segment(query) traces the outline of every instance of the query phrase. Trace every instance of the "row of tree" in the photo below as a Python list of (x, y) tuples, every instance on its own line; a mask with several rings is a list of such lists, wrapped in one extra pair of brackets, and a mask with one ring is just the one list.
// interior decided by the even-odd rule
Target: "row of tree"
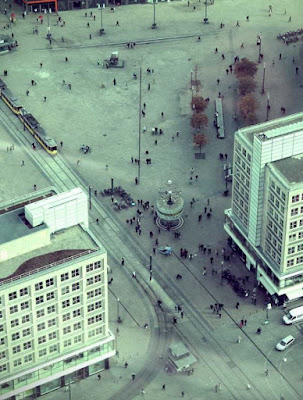
[(201, 147), (206, 144), (207, 140), (205, 134), (201, 133), (201, 130), (207, 126), (208, 124), (208, 119), (204, 112), (208, 106), (208, 102), (201, 97), (199, 96), (193, 96), (192, 99), (191, 103), (191, 107), (193, 112), (191, 119), (191, 126), (195, 129), (196, 133), (193, 140), (194, 144), (200, 148), (200, 154), (201, 152)]
[(255, 76), (257, 72), (257, 63), (251, 62), (247, 58), (243, 58), (241, 61), (236, 64), (235, 69), (235, 74), (238, 80), (238, 87), (239, 93), (241, 97), (239, 103), (239, 109), (241, 118), (245, 125), (252, 125), (257, 123), (256, 111), (258, 107), (258, 103), (255, 98), (254, 94), (257, 85), (255, 81)]

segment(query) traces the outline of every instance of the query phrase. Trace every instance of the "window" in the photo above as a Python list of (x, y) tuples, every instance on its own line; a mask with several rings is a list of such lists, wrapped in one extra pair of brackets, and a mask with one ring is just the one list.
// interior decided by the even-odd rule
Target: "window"
[(96, 309), (101, 308), (102, 308), (102, 303), (103, 302), (99, 301), (95, 303), (95, 307)]
[(96, 290), (95, 288), (95, 296), (101, 295), (102, 293), (102, 292), (101, 288), (97, 288)]
[(87, 273), (93, 271), (94, 267), (93, 269), (93, 264), (88, 265), (86, 267), (86, 271)]
[(80, 283), (78, 282), (74, 284), (72, 284), (72, 291), (75, 291), (80, 289)]
[(24, 358), (24, 362), (27, 363), (32, 361), (33, 359), (33, 354), (28, 354), (30, 355), (26, 355)]
[(98, 261), (94, 263), (94, 269), (98, 269), (101, 268), (101, 261)]
[(91, 291), (87, 292), (87, 299), (93, 298), (94, 296), (94, 291)]
[(15, 319), (11, 321), (11, 326), (12, 328), (15, 327), (19, 326), (19, 319)]
[(82, 336), (80, 335), (76, 336), (74, 338), (74, 343), (78, 343), (82, 341)]
[(47, 353), (47, 349), (45, 348), (40, 350), (39, 351), (39, 357), (44, 357)]
[(303, 256), (299, 257), (297, 257), (296, 262), (298, 264), (303, 262)]
[(56, 309), (55, 305), (54, 305), (47, 307), (47, 312), (48, 314), (52, 313), (56, 311)]
[(71, 326), (68, 326), (63, 329), (63, 334), (65, 335), (71, 333)]
[(49, 278), (51, 279), (47, 279), (46, 282), (46, 287), (48, 287), (54, 285), (54, 278)]
[(4, 345), (5, 343), (5, 339), (4, 338), (0, 338), (0, 345)]
[(9, 300), (13, 300), (17, 298), (17, 292), (11, 292), (13, 293), (9, 293)]
[(37, 325), (37, 330), (39, 331), (44, 330), (46, 326), (44, 322)]
[(51, 332), (53, 333), (49, 333), (49, 340), (52, 340), (56, 338), (57, 336), (57, 332)]
[(37, 318), (43, 317), (45, 314), (45, 310), (43, 309), (39, 310), (37, 312)]
[(13, 348), (13, 354), (16, 354), (20, 352), (21, 350), (21, 346), (19, 345), (15, 346)]
[(297, 227), (297, 221), (293, 221), (295, 222), (291, 222), (290, 225), (290, 229), (293, 229)]
[(303, 219), (300, 219), (299, 221), (299, 225), (302, 226), (303, 226)]
[(22, 324), (25, 324), (30, 321), (30, 315), (26, 315), (22, 317)]
[(15, 361), (13, 363), (14, 367), (17, 367), (21, 365), (22, 363), (21, 357), (20, 359), (13, 360)]
[(297, 196), (292, 196), (292, 203), (298, 202), (300, 197), (299, 195), (295, 195)]
[(291, 254), (293, 254), (295, 251), (295, 247), (291, 247), (289, 248), (288, 249), (288, 255)]
[(90, 317), (92, 318), (88, 318), (88, 325), (90, 325), (94, 323), (95, 321), (95, 317)]
[(35, 290), (38, 291), (42, 289), (43, 289), (43, 282), (38, 282), (40, 283), (36, 283), (35, 286)]
[(12, 341), (18, 340), (20, 338), (20, 334), (18, 332), (13, 334), (12, 335)]
[(46, 341), (46, 336), (45, 335), (38, 338), (38, 343), (39, 345), (45, 343)]
[(48, 327), (50, 327), (56, 325), (56, 319), (54, 318), (55, 319), (50, 319), (48, 322)]
[(77, 324), (76, 322), (73, 326), (73, 329), (74, 331), (80, 329), (81, 329), (81, 324), (79, 321)]
[(3, 351), (1, 352), (0, 353), (0, 359), (2, 359), (6, 357), (6, 353), (7, 352)]
[(79, 316), (81, 316), (81, 310), (79, 309), (75, 310), (73, 312), (73, 318), (75, 318)]
[(243, 146), (242, 150), (242, 154), (246, 157), (246, 155), (247, 153), (245, 148)]
[(251, 155), (249, 153), (247, 156), (248, 161), (251, 162)]
[(0, 373), (6, 371), (7, 371), (7, 365), (5, 364), (1, 365), (0, 366)]
[(61, 282), (62, 282), (69, 279), (69, 273), (67, 272), (68, 273), (61, 274)]
[(29, 302), (27, 301), (23, 302), (21, 304), (21, 310), (25, 310), (25, 309), (29, 308)]
[(291, 234), (293, 235), (289, 235), (289, 241), (293, 241), (296, 240), (296, 234)]
[(93, 282), (93, 277), (92, 277), (90, 278), (89, 278), (86, 280), (87, 286), (90, 285), (92, 285), (94, 281)]
[(73, 304), (75, 304), (80, 303), (81, 299), (80, 296), (77, 296), (72, 299)]
[(88, 304), (87, 311), (88, 312), (90, 312), (94, 310), (94, 304), (90, 304), (89, 306)]
[(286, 197), (285, 193), (283, 191), (281, 195), (281, 196), (284, 201), (285, 201)]
[(80, 269), (74, 269), (76, 270), (72, 270), (71, 275), (73, 277), (80, 276)]
[(58, 350), (58, 345), (56, 344), (54, 345), (53, 345), (49, 347), (49, 351), (50, 353), (55, 352)]
[(27, 328), (23, 330), (22, 333), (23, 337), (27, 336), (31, 334), (30, 328)]
[(25, 342), (23, 345), (23, 349), (25, 350), (28, 349), (32, 347), (32, 345), (31, 341), (27, 341), (29, 342)]
[(101, 321), (102, 321), (102, 314), (100, 314), (96, 316), (96, 322)]
[(299, 245), (298, 244), (297, 251), (302, 251), (303, 249), (303, 244), (299, 244), (301, 245)]
[(36, 297), (36, 304), (39, 305), (37, 304), (42, 304), (44, 301), (44, 296), (43, 295), (41, 296)]
[(67, 347), (71, 345), (72, 344), (71, 339), (67, 339), (69, 340), (65, 340), (64, 343), (64, 347)]
[(298, 238), (301, 238), (299, 239), (303, 238), (303, 231), (302, 231), (298, 233)]
[(276, 189), (277, 194), (280, 195), (281, 190), (279, 186), (277, 186)]
[(70, 290), (69, 287), (70, 286), (65, 286), (67, 287), (63, 287), (61, 290), (61, 294), (63, 295), (68, 294)]
[(63, 315), (63, 321), (66, 321), (70, 319), (70, 313), (67, 313)]
[(19, 306), (15, 305), (11, 307), (10, 307), (9, 311), (10, 309), (10, 314), (14, 314), (14, 313), (18, 312), (18, 307)]
[(20, 289), (20, 296), (23, 296), (28, 295), (28, 288), (22, 288), (24, 289)]
[(70, 300), (69, 299), (62, 302), (62, 308), (66, 308), (70, 306)]
[(55, 298), (55, 293), (53, 292), (49, 292), (48, 294), (47, 292), (46, 298), (47, 300), (51, 300)]
[(88, 337), (90, 338), (94, 336), (95, 336), (95, 330), (90, 330), (88, 333)]
[(95, 283), (98, 282), (102, 281), (101, 280), (101, 273), (100, 275), (96, 275), (94, 278)]

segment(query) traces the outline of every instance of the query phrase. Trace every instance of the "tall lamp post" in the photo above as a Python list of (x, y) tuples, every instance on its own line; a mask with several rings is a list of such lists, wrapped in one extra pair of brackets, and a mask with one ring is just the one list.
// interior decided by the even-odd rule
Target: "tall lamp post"
[(261, 51), (262, 43), (262, 38), (261, 34), (259, 35), (258, 35), (257, 39), (257, 43), (259, 47), (259, 52), (258, 63), (261, 63), (261, 53), (262, 55)]
[(153, 20), (152, 29), (155, 29), (157, 27), (156, 22), (156, 0), (153, 0)]
[(268, 91), (267, 96), (267, 110), (266, 117), (266, 121), (268, 121), (270, 108), (271, 108), (270, 103), (270, 94)]
[(120, 323), (122, 322), (121, 318), (119, 314), (119, 310), (120, 300), (121, 299), (117, 298), (117, 322)]
[(92, 207), (91, 195), (92, 187), (93, 186), (89, 185), (89, 207), (90, 211)]
[(44, 13), (47, 14), (48, 23), (47, 32), (47, 39), (50, 39), (52, 35), (50, 31), (50, 21), (49, 14), (51, 13), (51, 9), (46, 10), (45, 8)]
[(100, 11), (101, 22), (100, 35), (102, 35), (106, 32), (105, 31), (103, 27), (103, 4), (98, 4), (98, 9), (100, 9), (101, 13)]
[(139, 127), (138, 138), (138, 183), (140, 183), (141, 173), (141, 158), (140, 160), (141, 154), (141, 136), (142, 116), (142, 108), (141, 110), (142, 104), (142, 67), (140, 67), (139, 82), (139, 124), (138, 129)]
[(265, 75), (266, 65), (264, 61), (263, 68), (263, 75), (262, 86), (262, 90), (261, 94), (264, 94), (265, 92), (264, 88), (265, 82)]
[(205, 0), (204, 5), (205, 3), (205, 12), (204, 23), (207, 24), (208, 23), (207, 10), (207, 4), (208, 6), (207, 0)]

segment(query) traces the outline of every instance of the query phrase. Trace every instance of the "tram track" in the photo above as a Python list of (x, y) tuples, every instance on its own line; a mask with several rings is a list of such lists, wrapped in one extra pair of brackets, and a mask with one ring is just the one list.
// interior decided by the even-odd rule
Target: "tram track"
[[(146, 281), (141, 269), (146, 267), (148, 259), (141, 243), (129, 234), (125, 227), (121, 227), (119, 220), (110, 207), (93, 197), (92, 206), (102, 217), (103, 228), (100, 240), (110, 253), (113, 260), (117, 261), (117, 249), (123, 249), (124, 254), (127, 251), (135, 255), (131, 268), (137, 271), (138, 281), (140, 287), (152, 302), (156, 313), (158, 327), (155, 326), (149, 312), (149, 320), (152, 333), (149, 347), (152, 363), (146, 363), (136, 384), (142, 386), (143, 380), (148, 379), (149, 383), (156, 373), (159, 356), (164, 354), (166, 349), (168, 340), (165, 333), (165, 340), (161, 340), (161, 336), (168, 326), (167, 317), (156, 305), (156, 294), (152, 291), (152, 287)], [(236, 388), (229, 388), (229, 383), (233, 380), (234, 374), (228, 365), (231, 361), (235, 363), (219, 341), (214, 337), (213, 330), (211, 326), (196, 306), (169, 275), (155, 260), (153, 269), (161, 288), (167, 288), (170, 296), (176, 304), (182, 303), (186, 309), (186, 315), (191, 325), (189, 330), (182, 330), (178, 327), (179, 334), (193, 347), (200, 357), (218, 377), (222, 381), (222, 375), (230, 393), (234, 399), (244, 399), (243, 393), (239, 394)], [(88, 186), (83, 178), (79, 173), (75, 174), (68, 165), (60, 154), (54, 157), (49, 156), (44, 150), (31, 151), (31, 136), (29, 132), (23, 132), (21, 122), (12, 115), (7, 115), (1, 103), (0, 109), (0, 123), (28, 153), (45, 176), (61, 191), (68, 190), (79, 185), (88, 193)], [(178, 261), (199, 284), (203, 290), (217, 302), (215, 297), (199, 279), (193, 271), (175, 254)], [(136, 386), (132, 386), (133, 390), (129, 390), (129, 394), (126, 398), (125, 388), (110, 398), (111, 400), (122, 399), (131, 399)], [(293, 390), (294, 398), (300, 398), (299, 394), (283, 374), (271, 362), (271, 364), (287, 384)], [(207, 357), (199, 350), (198, 350), (204, 337), (208, 344), (208, 348), (214, 351), (208, 351)], [(253, 399), (267, 399), (255, 386)], [(249, 379), (240, 369), (237, 378), (241, 384)], [(258, 346), (246, 335), (266, 361), (270, 361)], [(228, 312), (223, 310), (233, 323), (237, 323)], [(99, 232), (93, 226), (92, 231), (98, 236)], [(252, 398), (249, 392), (244, 397), (248, 399)], [(218, 363), (220, 363), (220, 375), (218, 371)], [(150, 366), (154, 367), (153, 373)], [(255, 397), (257, 392), (260, 397)]]

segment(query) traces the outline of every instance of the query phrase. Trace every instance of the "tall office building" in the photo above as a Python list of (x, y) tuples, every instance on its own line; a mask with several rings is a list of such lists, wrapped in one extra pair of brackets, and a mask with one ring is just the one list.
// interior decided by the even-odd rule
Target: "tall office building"
[(303, 296), (303, 112), (238, 130), (235, 134), (233, 169), (232, 204), (231, 209), (225, 210), (226, 220), (224, 227), (230, 238), (231, 245), (236, 247), (249, 270), (255, 270), (258, 283), (262, 285), (268, 293), (281, 301), (294, 299)]
[(84, 378), (108, 367), (108, 359), (115, 354), (114, 337), (109, 330), (108, 321), (107, 266), (107, 253), (88, 228), (88, 217), (87, 196), (79, 189), (74, 189), (68, 192), (57, 195), (53, 192), (35, 193), (35, 198), (23, 198), (3, 205), (0, 209), (0, 400), (32, 398), (64, 386), (75, 380)]

